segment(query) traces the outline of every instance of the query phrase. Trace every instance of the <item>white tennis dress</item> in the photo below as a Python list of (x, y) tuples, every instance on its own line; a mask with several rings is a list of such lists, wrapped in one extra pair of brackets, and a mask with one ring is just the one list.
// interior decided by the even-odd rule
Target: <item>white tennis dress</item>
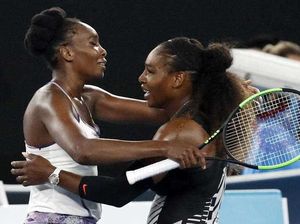
[[(36, 211), (43, 212), (64, 214), (88, 217), (91, 216), (97, 219), (100, 219), (101, 213), (101, 204), (82, 199), (77, 195), (66, 190), (58, 186), (53, 186), (48, 183), (31, 187), (29, 203), (28, 209), (28, 213)], [(91, 166), (81, 165), (76, 162), (67, 154), (65, 150), (55, 143), (49, 146), (38, 148), (30, 146), (25, 143), (27, 153), (36, 154), (42, 156), (50, 161), (54, 166), (66, 171), (72, 172), (84, 176), (98, 176), (97, 166)], [(78, 114), (79, 119), (78, 120), (80, 128), (88, 137), (92, 138), (99, 137), (95, 129), (83, 121)], [(56, 83), (52, 82), (54, 84), (70, 99), (74, 108), (76, 109), (69, 95)]]

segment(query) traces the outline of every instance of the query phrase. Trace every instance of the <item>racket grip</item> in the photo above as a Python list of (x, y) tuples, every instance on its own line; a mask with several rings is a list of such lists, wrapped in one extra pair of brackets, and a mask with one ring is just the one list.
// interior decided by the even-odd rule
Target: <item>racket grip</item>
[(180, 166), (179, 163), (176, 162), (170, 159), (166, 159), (161, 161), (160, 161), (141, 168), (134, 170), (128, 171), (126, 172), (126, 176), (128, 181), (131, 185), (137, 182), (152, 176), (171, 170), (179, 167)]

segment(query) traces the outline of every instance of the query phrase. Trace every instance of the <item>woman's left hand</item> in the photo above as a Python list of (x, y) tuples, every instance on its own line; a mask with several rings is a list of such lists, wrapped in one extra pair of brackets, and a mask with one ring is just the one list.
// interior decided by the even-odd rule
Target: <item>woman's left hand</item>
[(242, 84), (246, 91), (250, 93), (251, 95), (253, 94), (255, 94), (261, 91), (257, 88), (251, 85), (252, 83), (252, 81), (250, 80), (246, 80), (242, 82)]
[(13, 161), (11, 162), (12, 170), (11, 168), (11, 173), (16, 176), (16, 181), (24, 186), (35, 185), (42, 184), (47, 182), (50, 175), (55, 169), (55, 167), (46, 159), (41, 156), (33, 154), (23, 153), (23, 156), (27, 159), (23, 161)]

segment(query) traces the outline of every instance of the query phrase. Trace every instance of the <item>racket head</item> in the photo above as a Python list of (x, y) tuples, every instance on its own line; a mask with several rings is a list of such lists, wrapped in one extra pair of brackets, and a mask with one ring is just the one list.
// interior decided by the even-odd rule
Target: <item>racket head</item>
[(264, 170), (280, 168), (288, 165), (300, 159), (300, 92), (296, 90), (285, 88), (275, 88), (260, 92), (244, 100), (232, 113), (227, 120), (223, 132), (223, 140), (225, 149), (227, 154), (231, 159), (239, 161), (241, 165)]

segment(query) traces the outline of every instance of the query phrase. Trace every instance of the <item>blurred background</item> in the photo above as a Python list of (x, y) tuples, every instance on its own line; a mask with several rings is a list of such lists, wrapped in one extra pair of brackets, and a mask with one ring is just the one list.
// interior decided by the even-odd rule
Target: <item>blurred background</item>
[[(69, 17), (76, 17), (89, 24), (97, 30), (100, 37), (100, 43), (108, 52), (107, 61), (107, 68), (104, 79), (93, 83), (115, 94), (142, 99), (143, 95), (137, 80), (138, 75), (142, 72), (145, 58), (148, 52), (160, 42), (176, 36), (185, 36), (197, 38), (205, 44), (216, 41), (225, 41), (235, 44), (240, 47), (248, 47), (253, 38), (264, 37), (274, 40), (285, 40), (300, 44), (300, 25), (299, 0), (281, 0), (273, 1), (261, 0), (241, 1), (211, 0), (146, 0), (142, 1), (126, 0), (87, 0), (83, 1), (75, 0), (58, 1), (54, 0), (32, 0), (28, 1), (8, 0), (0, 0), (0, 25), (1, 29), (0, 42), (0, 120), (0, 159), (0, 179), (7, 184), (15, 183), (14, 177), (10, 173), (10, 161), (22, 158), (21, 153), (24, 149), (24, 140), (22, 130), (22, 119), (26, 106), (34, 92), (51, 78), (50, 72), (42, 61), (29, 55), (23, 47), (23, 39), (31, 18), (35, 14), (49, 7), (60, 6), (67, 12)], [(103, 137), (137, 140), (151, 138), (156, 127), (152, 127), (140, 125), (116, 125), (99, 122)], [(101, 166), (102, 173), (114, 175), (119, 172), (125, 164), (118, 164), (118, 166)]]

